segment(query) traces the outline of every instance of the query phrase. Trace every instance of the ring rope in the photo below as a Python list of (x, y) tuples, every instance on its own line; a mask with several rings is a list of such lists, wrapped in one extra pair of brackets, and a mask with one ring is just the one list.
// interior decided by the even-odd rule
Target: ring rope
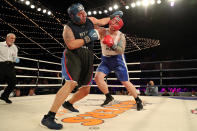
[[(152, 70), (138, 70), (128, 71), (128, 73), (135, 73), (148, 72), (152, 72), (175, 71), (184, 71), (197, 70), (197, 68), (181, 68), (179, 69), (170, 69)], [(165, 77), (159, 76), (161, 77), (157, 77), (141, 78), (129, 78), (129, 80), (140, 80), (159, 79), (167, 79), (165, 80), (172, 79), (192, 79), (197, 78), (197, 76), (193, 76), (177, 77)], [(37, 83), (35, 84), (18, 84), (15, 86), (22, 87), (28, 87), (32, 86), (43, 87), (49, 87), (56, 86), (60, 87), (63, 85), (59, 84), (41, 84)], [(28, 70), (48, 72), (52, 72), (61, 73), (61, 71), (54, 70), (42, 69), (35, 68), (23, 67), (16, 66), (15, 68), (18, 69)], [(46, 79), (55, 79), (60, 80), (63, 78), (57, 77), (53, 77), (37, 76), (16, 75), (17, 78), (29, 78)], [(61, 65), (60, 63), (51, 62), (47, 61), (33, 59), (29, 58), (21, 57), (19, 58), (38, 62), (48, 63), (52, 64)], [(184, 84), (186, 85), (180, 84), (182, 85), (157, 85), (155, 86), (161, 87), (165, 87), (169, 86), (176, 87), (174, 86), (178, 87), (191, 86), (196, 86), (196, 84)], [(132, 63), (128, 63), (127, 65), (143, 64), (142, 63), (144, 62), (136, 62)], [(108, 85), (108, 87), (125, 87), (122, 85)], [(106, 78), (106, 80), (119, 80), (116, 78)], [(135, 87), (146, 87), (146, 85), (135, 85)], [(185, 60), (183, 61), (189, 62), (192, 60)], [(2, 84), (4, 85), (0, 85), (1, 86), (6, 86), (6, 84)], [(98, 85), (92, 85), (91, 86), (95, 87)], [(94, 64), (94, 66), (96, 65), (100, 65), (98, 64)], [(163, 63), (163, 62), (164, 61), (160, 62)], [(151, 61), (150, 63), (152, 63)], [(112, 73), (114, 73), (113, 71)]]
[(40, 79), (38, 78), (43, 79), (60, 79), (61, 80), (63, 78), (57, 77), (51, 77), (37, 76), (32, 76), (20, 75), (16, 75), (17, 78), (36, 78)]
[(39, 61), (40, 62), (52, 64), (60, 65), (62, 64), (58, 63), (46, 61), (34, 59), (31, 58), (19, 57), (20, 58), (33, 61), (37, 61), (38, 62)]

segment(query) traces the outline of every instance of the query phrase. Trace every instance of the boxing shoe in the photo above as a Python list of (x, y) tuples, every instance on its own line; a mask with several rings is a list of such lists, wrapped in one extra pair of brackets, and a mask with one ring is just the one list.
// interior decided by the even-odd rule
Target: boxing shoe
[(114, 99), (112, 96), (110, 97), (106, 97), (106, 98), (103, 104), (101, 104), (102, 107), (107, 105), (111, 103)]
[(4, 101), (9, 104), (13, 103), (12, 102), (12, 101), (5, 97), (2, 97), (1, 95), (0, 99)]
[(137, 107), (137, 111), (139, 111), (143, 109), (142, 101), (139, 99), (140, 100), (136, 100)]
[(79, 110), (78, 110), (75, 108), (74, 108), (72, 104), (67, 101), (63, 103), (62, 106), (66, 109), (67, 109), (72, 112), (79, 112)]
[(41, 126), (48, 127), (46, 128), (52, 129), (59, 130), (63, 128), (63, 125), (55, 122), (55, 117), (48, 115), (44, 115), (43, 119), (41, 121)]

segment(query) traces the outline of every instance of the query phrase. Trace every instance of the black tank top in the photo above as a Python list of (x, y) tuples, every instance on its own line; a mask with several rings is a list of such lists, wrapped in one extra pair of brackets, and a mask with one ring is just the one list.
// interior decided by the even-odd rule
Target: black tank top
[[(75, 37), (75, 39), (81, 39), (85, 37), (88, 33), (89, 30), (94, 29), (94, 26), (92, 22), (89, 18), (86, 18), (86, 23), (82, 25), (78, 25), (72, 22), (70, 22), (67, 24), (71, 29), (72, 30)], [(92, 51), (94, 46), (94, 42), (89, 42), (91, 43), (88, 43), (81, 47), (79, 48), (87, 48)], [(75, 50), (77, 50), (76, 48)]]

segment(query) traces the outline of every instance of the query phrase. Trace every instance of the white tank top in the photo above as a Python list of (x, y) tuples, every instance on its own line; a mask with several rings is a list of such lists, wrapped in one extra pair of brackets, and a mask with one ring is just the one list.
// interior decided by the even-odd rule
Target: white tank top
[[(99, 41), (101, 42), (102, 54), (104, 56), (117, 55), (118, 55), (118, 53), (114, 51), (109, 47), (105, 44), (103, 44), (103, 39), (105, 38), (103, 38)], [(121, 32), (119, 30), (114, 40), (114, 44), (117, 45)], [(109, 33), (109, 30), (107, 30), (106, 35), (110, 34)]]

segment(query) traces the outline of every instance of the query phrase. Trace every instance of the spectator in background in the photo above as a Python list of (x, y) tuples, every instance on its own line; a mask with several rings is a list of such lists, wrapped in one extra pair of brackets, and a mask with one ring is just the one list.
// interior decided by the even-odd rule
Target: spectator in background
[(179, 96), (180, 94), (176, 91), (178, 90), (174, 90), (173, 95), (174, 96)]
[(162, 96), (170, 96), (170, 95), (167, 90), (168, 89), (164, 89), (164, 94), (163, 92)]
[(193, 89), (191, 93), (191, 96), (194, 97), (196, 96), (196, 93), (194, 89)]
[(158, 87), (154, 85), (154, 83), (151, 79), (147, 84), (147, 85), (145, 93), (147, 96), (157, 96), (158, 94)]
[(139, 88), (140, 93), (139, 94), (139, 95), (144, 96), (145, 96), (146, 87), (145, 89), (145, 87), (143, 88)]
[(58, 80), (58, 84), (61, 84), (62, 83), (62, 79), (61, 74), (60, 72), (56, 72), (58, 73), (56, 74), (59, 79)]
[(14, 63), (19, 63), (18, 52), (18, 50), (15, 44), (14, 43), (16, 38), (15, 34), (11, 33), (8, 33), (6, 37), (6, 41), (2, 42), (0, 42), (0, 70), (1, 68), (0, 75), (0, 83), (7, 83), (8, 85), (5, 89), (3, 93), (1, 95), (0, 99), (4, 101), (9, 104), (13, 103), (11, 102), (13, 101), (9, 100), (9, 96), (14, 89), (15, 89), (16, 83), (16, 75), (14, 67)]
[(16, 94), (13, 96), (17, 97), (21, 96), (21, 93), (20, 88), (21, 87), (17, 88), (14, 90), (14, 94)]
[[(29, 91), (28, 95), (31, 96), (36, 95), (35, 92), (35, 87), (31, 87), (29, 90)], [(35, 79), (32, 79), (30, 83), (30, 84), (34, 85), (32, 84), (36, 84), (36, 83)]]

